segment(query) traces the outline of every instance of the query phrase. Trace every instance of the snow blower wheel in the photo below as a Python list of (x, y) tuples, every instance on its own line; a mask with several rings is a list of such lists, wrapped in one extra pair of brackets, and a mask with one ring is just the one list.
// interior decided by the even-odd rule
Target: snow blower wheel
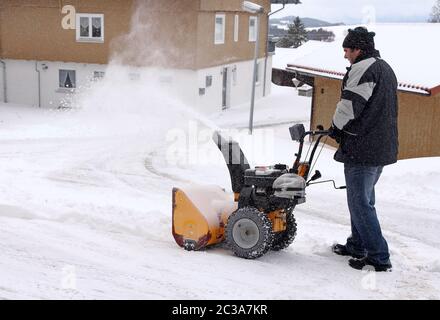
[(286, 230), (282, 232), (278, 233), (275, 234), (271, 250), (278, 251), (285, 249), (291, 245), (296, 237), (297, 227), (296, 221), (293, 214), (293, 209), (289, 209), (287, 213), (286, 222)]
[(228, 245), (236, 256), (248, 259), (254, 259), (262, 256), (271, 248), (274, 237), (272, 230), (272, 223), (265, 213), (261, 212), (255, 208), (250, 207), (246, 207), (238, 210), (229, 217), (226, 227), (226, 240)]

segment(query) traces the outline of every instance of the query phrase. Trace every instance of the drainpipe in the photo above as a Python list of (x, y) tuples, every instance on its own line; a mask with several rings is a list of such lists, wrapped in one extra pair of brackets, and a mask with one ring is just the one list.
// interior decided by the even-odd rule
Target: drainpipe
[(0, 62), (3, 66), (3, 83), (4, 103), (8, 103), (7, 92), (7, 76), (6, 63), (2, 60), (0, 60)]
[(283, 3), (282, 8), (279, 9), (273, 12), (268, 13), (267, 28), (266, 46), (265, 53), (264, 73), (263, 96), (266, 96), (266, 86), (267, 72), (268, 52), (268, 45), (270, 26), (270, 16), (283, 10), (284, 8), (285, 10), (286, 1), (283, 1)]
[(38, 107), (41, 108), (41, 74), (39, 69), (38, 71), (38, 61), (35, 61), (35, 70), (38, 74)]

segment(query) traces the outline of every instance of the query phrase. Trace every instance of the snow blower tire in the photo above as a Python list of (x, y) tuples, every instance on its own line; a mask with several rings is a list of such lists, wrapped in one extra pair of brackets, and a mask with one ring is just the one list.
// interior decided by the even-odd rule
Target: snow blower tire
[(272, 250), (277, 251), (283, 250), (284, 249), (290, 246), (293, 242), (296, 236), (297, 228), (296, 220), (295, 219), (292, 210), (288, 210), (288, 211), (286, 219), (287, 226), (285, 231), (279, 233), (274, 235), (274, 240), (272, 246)]
[(265, 213), (261, 212), (255, 208), (251, 207), (244, 207), (234, 212), (229, 218), (226, 227), (226, 241), (228, 245), (232, 250), (236, 256), (247, 259), (255, 259), (264, 255), (267, 251), (271, 249), (274, 238), (274, 234), (272, 230), (272, 223)]

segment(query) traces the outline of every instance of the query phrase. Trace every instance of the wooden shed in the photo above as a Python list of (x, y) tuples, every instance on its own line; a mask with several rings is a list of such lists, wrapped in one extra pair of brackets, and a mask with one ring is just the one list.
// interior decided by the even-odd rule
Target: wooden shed
[[(440, 122), (440, 85), (431, 88), (403, 83), (399, 83), (398, 89), (399, 109), (398, 123), (399, 127), (399, 159), (440, 156), (440, 129), (436, 127)], [(311, 102), (311, 129), (321, 124), (325, 127), (329, 127), (337, 104), (340, 99), (343, 73), (334, 71), (304, 66), (289, 64), (286, 69), (273, 69), (273, 82), (278, 85), (285, 86), (294, 86), (292, 81), (294, 77), (303, 83), (314, 87)], [(330, 145), (336, 146), (335, 142), (328, 140)]]

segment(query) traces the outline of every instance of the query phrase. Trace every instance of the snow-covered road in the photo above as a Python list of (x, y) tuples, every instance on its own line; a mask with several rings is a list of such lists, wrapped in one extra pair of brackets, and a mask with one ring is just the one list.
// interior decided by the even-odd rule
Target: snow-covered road
[[(438, 204), (440, 163), (437, 158), (403, 161), (386, 169), (378, 187), (378, 210), (391, 250), (394, 269), (392, 273), (379, 274), (356, 271), (348, 267), (346, 258), (333, 255), (329, 249), (332, 243), (344, 240), (350, 230), (344, 192), (331, 189), (330, 184), (310, 187), (306, 204), (297, 207), (298, 236), (292, 246), (281, 252), (271, 252), (256, 261), (241, 260), (221, 246), (200, 252), (186, 252), (176, 245), (171, 234), (171, 188), (189, 182), (216, 184), (228, 188), (229, 179), (226, 166), (202, 164), (173, 166), (168, 163), (166, 134), (176, 123), (151, 123), (115, 117), (129, 123), (128, 130), (117, 130), (104, 121), (89, 121), (77, 113), (53, 112), (23, 107), (1, 105), (0, 135), (0, 298), (11, 299), (250, 299), (337, 299), (440, 299), (440, 293), (440, 209)], [(274, 137), (275, 160), (290, 163), (296, 145), (288, 139), (287, 125), (269, 128)], [(318, 166), (325, 178), (331, 178), (343, 185), (342, 167), (331, 159), (333, 151), (325, 147)], [(250, 158), (251, 163), (258, 164), (259, 158)]]

